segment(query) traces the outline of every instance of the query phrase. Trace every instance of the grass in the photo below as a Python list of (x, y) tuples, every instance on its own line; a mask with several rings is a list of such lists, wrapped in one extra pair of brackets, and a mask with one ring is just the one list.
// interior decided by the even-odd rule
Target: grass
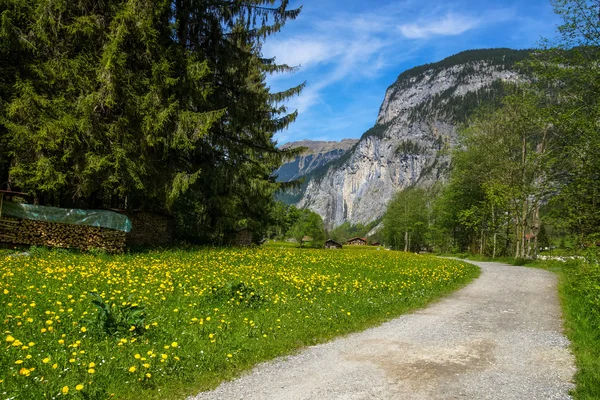
[[(559, 291), (563, 313), (565, 332), (571, 343), (571, 349), (576, 359), (577, 371), (575, 378), (576, 388), (572, 391), (573, 399), (578, 400), (595, 400), (600, 399), (600, 258), (599, 250), (588, 250), (583, 254), (586, 259), (561, 261), (523, 260), (517, 260), (509, 258), (494, 259), (472, 256), (462, 257), (475, 260), (494, 261), (515, 265), (545, 269), (556, 273), (559, 277)], [(572, 253), (562, 252), (562, 256), (571, 256)]]
[(257, 363), (341, 335), (366, 328), (431, 302), (467, 283), (479, 274), (478, 268), (462, 262), (388, 251), (281, 249), (199, 249), (157, 251), (117, 256), (79, 254), (63, 251), (34, 251), (30, 257), (9, 257), (6, 252), (0, 253), (0, 322), (3, 332), (0, 341), (4, 347), (0, 354), (0, 392), (3, 398), (29, 399), (66, 397), (86, 399), (127, 398), (178, 398), (214, 387), (220, 382), (237, 376)]
[(560, 278), (560, 294), (564, 317), (565, 331), (571, 342), (571, 349), (576, 359), (577, 371), (575, 378), (576, 387), (572, 393), (575, 400), (595, 400), (600, 399), (600, 268), (598, 252), (588, 252), (586, 260), (577, 260), (565, 262), (555, 261), (541, 261), (532, 262), (529, 266), (543, 268), (558, 273)]

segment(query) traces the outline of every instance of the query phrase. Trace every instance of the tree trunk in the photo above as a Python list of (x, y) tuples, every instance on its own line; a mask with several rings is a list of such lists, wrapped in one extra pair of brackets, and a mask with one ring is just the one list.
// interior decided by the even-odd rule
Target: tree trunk
[(492, 257), (494, 260), (496, 253), (497, 233), (495, 210), (494, 204), (492, 202), (492, 226), (494, 231), (493, 238), (493, 248)]
[(408, 231), (405, 231), (404, 249), (404, 252), (407, 252), (408, 250), (408, 241), (409, 235)]
[(480, 256), (483, 255), (483, 251), (484, 235), (484, 231), (482, 230), (480, 238), (480, 247), (479, 252)]

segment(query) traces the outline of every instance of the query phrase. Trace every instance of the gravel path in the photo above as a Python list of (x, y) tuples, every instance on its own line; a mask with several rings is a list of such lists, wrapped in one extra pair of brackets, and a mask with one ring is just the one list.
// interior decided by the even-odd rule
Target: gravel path
[(572, 388), (571, 379), (575, 371), (574, 360), (568, 349), (569, 341), (562, 335), (561, 314), (557, 293), (557, 280), (554, 274), (542, 270), (509, 266), (497, 263), (472, 262), (482, 268), (482, 275), (470, 285), (425, 309), (401, 317), (374, 328), (323, 344), (308, 348), (295, 355), (259, 365), (245, 377), (223, 384), (213, 391), (201, 393), (189, 399), (368, 399), (544, 399), (569, 399), (568, 390)]

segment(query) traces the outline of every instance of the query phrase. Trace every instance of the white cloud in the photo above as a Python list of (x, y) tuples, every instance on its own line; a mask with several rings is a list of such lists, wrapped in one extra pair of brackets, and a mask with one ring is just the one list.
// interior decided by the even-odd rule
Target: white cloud
[(315, 20), (310, 31), (296, 34), (288, 38), (268, 40), (262, 48), (265, 58), (275, 54), (277, 62), (301, 67), (297, 75), (272, 75), (267, 80), (273, 90), (283, 89), (295, 80), (307, 80), (307, 86), (299, 96), (287, 102), (288, 107), (303, 113), (317, 105), (327, 106), (322, 100), (321, 93), (329, 87), (340, 82), (376, 77), (384, 68), (389, 67), (390, 62), (383, 62), (382, 50), (393, 45), (397, 40), (391, 29), (383, 29), (387, 26), (393, 26), (393, 21), (382, 15), (360, 15), (356, 16), (338, 15), (331, 18)]
[(497, 15), (498, 9), (488, 15), (477, 13), (470, 15), (450, 10), (448, 6), (428, 8), (436, 18), (426, 18), (423, 12), (422, 2), (428, 0), (408, 0), (400, 4), (395, 2), (383, 7), (375, 7), (366, 12), (355, 14), (343, 12), (315, 15), (307, 20), (301, 29), (284, 31), (279, 35), (268, 39), (263, 46), (263, 55), (267, 57), (276, 56), (276, 62), (301, 67), (296, 74), (277, 74), (269, 76), (267, 81), (273, 91), (284, 90), (306, 80), (307, 85), (300, 95), (285, 102), (289, 110), (299, 110), (299, 118), (290, 129), (279, 134), (278, 139), (286, 141), (290, 136), (317, 129), (321, 133), (327, 130), (323, 125), (323, 119), (335, 120), (335, 126), (342, 126), (345, 118), (354, 119), (356, 110), (351, 114), (345, 114), (343, 118), (335, 119), (337, 111), (332, 109), (335, 93), (331, 93), (332, 86), (339, 90), (357, 83), (376, 79), (396, 65), (412, 57), (422, 47), (427, 45), (426, 41), (416, 41), (406, 39), (421, 39), (436, 36), (458, 35), (481, 25), (492, 23), (494, 19), (507, 18), (505, 11)]
[(334, 57), (339, 56), (340, 49), (336, 49), (334, 44), (315, 38), (309, 39), (298, 37), (294, 37), (283, 41), (273, 41), (267, 42), (263, 48), (263, 54), (267, 55), (271, 54), (275, 54), (277, 63), (293, 66), (302, 66), (302, 68), (308, 68), (323, 63), (331, 62)]
[(421, 21), (417, 23), (407, 24), (401, 25), (399, 28), (400, 32), (406, 37), (412, 39), (425, 39), (434, 36), (456, 36), (479, 26), (482, 21), (478, 18), (464, 16), (451, 13), (440, 19), (425, 21)]

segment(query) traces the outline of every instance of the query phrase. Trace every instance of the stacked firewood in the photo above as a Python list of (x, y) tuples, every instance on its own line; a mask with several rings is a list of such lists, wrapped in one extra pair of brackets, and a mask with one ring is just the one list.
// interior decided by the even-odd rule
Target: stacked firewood
[(132, 223), (132, 229), (127, 235), (127, 244), (131, 246), (162, 246), (170, 244), (173, 241), (175, 228), (173, 217), (162, 214), (146, 211), (129, 211), (126, 214)]
[(101, 249), (111, 253), (122, 253), (125, 246), (126, 233), (118, 230), (82, 225), (65, 224), (6, 217), (0, 217), (0, 242), (19, 244), (67, 248), (77, 248), (82, 250)]

